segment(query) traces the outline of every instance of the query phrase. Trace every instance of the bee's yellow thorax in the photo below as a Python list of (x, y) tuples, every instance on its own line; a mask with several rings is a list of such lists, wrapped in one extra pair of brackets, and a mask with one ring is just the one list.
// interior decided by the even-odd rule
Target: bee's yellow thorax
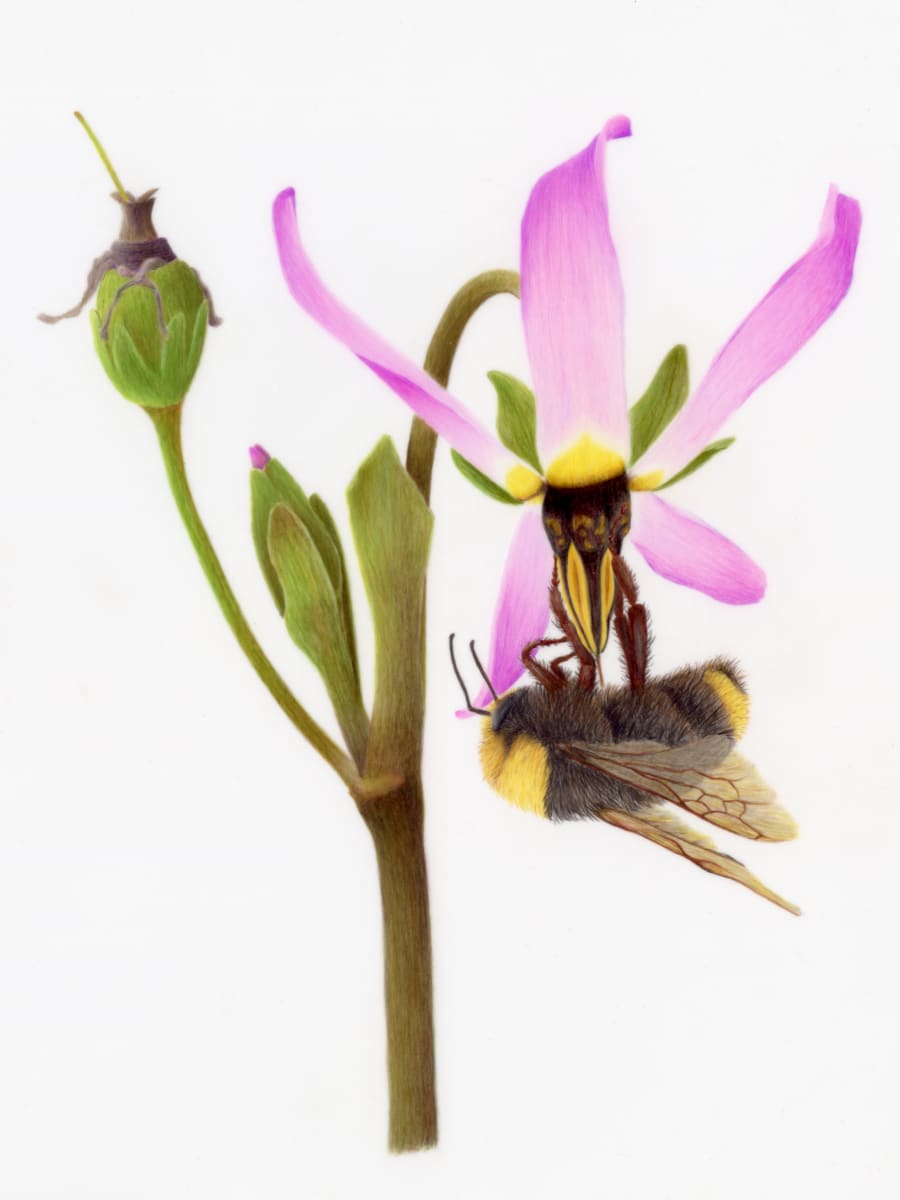
[(546, 817), (545, 798), (549, 782), (549, 765), (545, 749), (540, 743), (523, 734), (518, 734), (507, 751), (504, 738), (492, 730), (489, 717), (483, 723), (483, 733), (480, 751), (482, 767), (486, 781), (505, 799), (524, 810)]
[(605, 482), (625, 472), (625, 462), (621, 455), (614, 450), (598, 442), (590, 434), (583, 434), (574, 445), (558, 456), (551, 464), (546, 473), (548, 483), (553, 487), (566, 488), (584, 487)]
[(704, 673), (704, 680), (717, 695), (724, 707), (736, 739), (740, 739), (746, 730), (749, 720), (750, 701), (748, 694), (740, 689), (728, 675), (719, 670), (709, 669)]

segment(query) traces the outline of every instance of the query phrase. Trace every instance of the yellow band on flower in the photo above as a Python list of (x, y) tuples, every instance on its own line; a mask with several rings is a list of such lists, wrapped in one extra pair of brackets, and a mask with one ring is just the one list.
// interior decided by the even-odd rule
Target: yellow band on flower
[(628, 483), (630, 491), (651, 491), (656, 489), (665, 479), (665, 472), (659, 469), (639, 476), (629, 478)]
[(543, 494), (544, 486), (544, 480), (534, 471), (522, 465), (515, 465), (507, 474), (505, 482), (506, 489), (516, 500), (527, 501), (537, 499)]
[(620, 454), (598, 442), (588, 434), (583, 434), (575, 444), (556, 458), (547, 471), (547, 482), (555, 487), (564, 488), (582, 487), (604, 482), (624, 473), (626, 464)]

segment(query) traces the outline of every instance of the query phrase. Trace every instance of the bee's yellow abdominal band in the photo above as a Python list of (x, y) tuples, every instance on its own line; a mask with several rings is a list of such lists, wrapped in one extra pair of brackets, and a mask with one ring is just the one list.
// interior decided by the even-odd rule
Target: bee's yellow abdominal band
[(546, 752), (540, 743), (522, 734), (517, 736), (507, 751), (503, 737), (493, 731), (489, 717), (483, 721), (483, 735), (480, 750), (480, 757), (485, 780), (505, 799), (524, 810), (542, 817), (546, 816), (545, 798), (549, 782), (549, 766)]
[(573, 488), (602, 483), (624, 473), (625, 463), (621, 455), (597, 441), (590, 434), (583, 434), (575, 444), (556, 458), (546, 472), (548, 484), (561, 488)]
[(740, 689), (728, 675), (721, 671), (711, 669), (705, 672), (704, 679), (717, 695), (724, 706), (736, 738), (741, 738), (746, 730), (749, 720), (750, 701), (748, 695)]

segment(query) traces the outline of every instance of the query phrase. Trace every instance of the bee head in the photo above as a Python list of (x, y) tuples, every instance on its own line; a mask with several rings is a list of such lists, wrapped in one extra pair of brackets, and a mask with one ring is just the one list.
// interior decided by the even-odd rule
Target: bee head
[(497, 733), (501, 732), (508, 733), (516, 732), (520, 724), (517, 718), (517, 690), (508, 693), (495, 702), (489, 713), (492, 732)]

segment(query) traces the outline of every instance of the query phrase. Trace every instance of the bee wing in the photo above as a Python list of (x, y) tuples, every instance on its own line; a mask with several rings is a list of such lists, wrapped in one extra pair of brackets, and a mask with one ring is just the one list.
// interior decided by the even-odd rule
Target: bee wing
[(780, 907), (796, 915), (800, 915), (800, 909), (767, 887), (737, 860), (719, 851), (705, 835), (688, 827), (674, 814), (660, 806), (637, 814), (620, 810), (598, 809), (597, 816), (610, 824), (640, 835), (673, 852), (686, 858), (705, 871), (734, 880)]
[(778, 803), (774, 793), (751, 763), (731, 748), (733, 740), (721, 735), (697, 739), (672, 748), (653, 741), (638, 741), (614, 743), (569, 742), (560, 748), (573, 760), (604, 773), (648, 794), (673, 803), (730, 832), (755, 840), (778, 841), (791, 839), (797, 832), (793, 819)]

